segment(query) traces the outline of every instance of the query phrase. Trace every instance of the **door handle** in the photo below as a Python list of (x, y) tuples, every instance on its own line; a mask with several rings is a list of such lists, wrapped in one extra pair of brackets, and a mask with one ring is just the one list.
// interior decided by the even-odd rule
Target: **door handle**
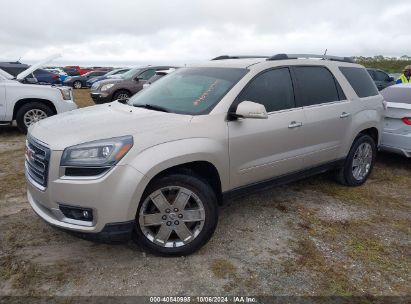
[(302, 122), (299, 122), (293, 121), (289, 124), (288, 128), (294, 128), (301, 127), (303, 125)]
[(350, 116), (352, 114), (344, 112), (340, 115), (340, 118), (346, 118)]

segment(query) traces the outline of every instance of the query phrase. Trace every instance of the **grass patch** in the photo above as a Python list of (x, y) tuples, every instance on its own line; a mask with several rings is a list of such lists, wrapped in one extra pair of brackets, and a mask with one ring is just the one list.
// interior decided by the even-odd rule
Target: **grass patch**
[(74, 99), (76, 103), (80, 108), (90, 106), (95, 105), (95, 104), (91, 98), (90, 95), (90, 90), (88, 89), (75, 89), (73, 90), (74, 94)]

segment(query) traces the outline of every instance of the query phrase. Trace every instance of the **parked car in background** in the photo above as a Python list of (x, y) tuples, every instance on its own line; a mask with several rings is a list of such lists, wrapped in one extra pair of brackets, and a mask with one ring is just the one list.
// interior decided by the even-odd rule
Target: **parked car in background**
[(379, 69), (375, 69), (367, 68), (367, 70), (371, 77), (375, 83), (379, 91), (380, 91), (387, 87), (395, 84), (395, 82), (394, 78), (384, 71)]
[(170, 68), (175, 68), (171, 66), (148, 66), (144, 67), (140, 67), (134, 68), (127, 72), (121, 75), (121, 78), (115, 78), (103, 80), (96, 83), (92, 85), (91, 90), (91, 96), (94, 102), (98, 104), (110, 102), (114, 100), (121, 99), (126, 99), (138, 92), (143, 88), (144, 83), (156, 73), (156, 71), (161, 70), (169, 69)]
[(60, 80), (60, 81), (63, 85), (64, 80), (68, 77), (67, 73), (62, 70), (63, 69), (55, 68), (46, 68), (44, 69), (55, 74), (59, 76)]
[(176, 70), (176, 68), (169, 68), (171, 69), (163, 70), (156, 71), (155, 75), (148, 79), (146, 83), (144, 83), (143, 88), (146, 88), (156, 81), (163, 77), (163, 76), (167, 75), (172, 72)]
[[(191, 254), (208, 242), (217, 226), (219, 205), (225, 198), (328, 171), (334, 172), (338, 181), (345, 186), (360, 186), (366, 182), (372, 171), (382, 129), (383, 99), (365, 68), (348, 58), (318, 55), (295, 55), (280, 54), (267, 58), (249, 58), (217, 60), (179, 69), (153, 85), (135, 95), (128, 100), (87, 108), (42, 121), (29, 129), (27, 148), (37, 147), (47, 155), (42, 161), (49, 169), (48, 173), (37, 176), (32, 168), (30, 159), (26, 159), (26, 169), (28, 201), (36, 214), (51, 225), (106, 240), (127, 241), (133, 237), (143, 249), (159, 255), (181, 256)], [(138, 83), (143, 72), (157, 67), (146, 67), (133, 74)], [(325, 60), (311, 60), (304, 56), (320, 58)]]
[(93, 70), (94, 69), (88, 68), (82, 68), (79, 66), (66, 66), (63, 68), (68, 69), (74, 70), (79, 74), (77, 75), (82, 75), (89, 72)]
[(387, 108), (385, 112), (384, 129), (382, 136), (380, 148), (383, 150), (401, 154), (411, 158), (411, 83), (399, 84), (391, 86), (381, 91), (382, 95), (387, 102)]
[(10, 125), (15, 120), (19, 129), (23, 132), (27, 131), (28, 127), (37, 122), (50, 116), (78, 108), (74, 102), (71, 88), (61, 87), (54, 87), (46, 85), (33, 85), (20, 82), (33, 72), (33, 70), (38, 68), (35, 64), (32, 67), (22, 72), (15, 77), (0, 69), (0, 125)]
[(108, 78), (116, 78), (120, 77), (121, 74), (125, 74), (124, 73), (129, 71), (131, 69), (129, 68), (122, 68), (120, 69), (116, 69), (112, 70), (101, 76), (94, 77), (90, 79), (87, 80), (86, 85), (87, 87), (91, 87), (95, 82), (107, 79)]
[(63, 68), (63, 71), (67, 73), (68, 76), (78, 76), (81, 74), (76, 70), (78, 69), (70, 68)]
[(104, 75), (108, 72), (107, 71), (101, 70), (97, 71), (91, 71), (84, 74), (80, 76), (70, 76), (66, 78), (63, 84), (67, 86), (74, 87), (72, 88), (79, 89), (85, 87), (87, 87), (87, 83), (86, 85), (87, 80), (91, 79), (91, 78), (100, 76)]
[(33, 72), (33, 73), (39, 84), (50, 84), (54, 85), (61, 84), (60, 76), (57, 74), (53, 73), (50, 71), (43, 69), (38, 69)]

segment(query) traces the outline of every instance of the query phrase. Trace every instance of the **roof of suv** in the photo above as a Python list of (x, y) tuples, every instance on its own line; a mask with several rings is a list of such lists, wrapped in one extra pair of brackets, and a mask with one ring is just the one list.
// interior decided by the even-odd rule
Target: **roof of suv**
[(290, 64), (295, 64), (297, 60), (299, 64), (311, 64), (315, 62), (317, 63), (321, 62), (321, 64), (326, 65), (330, 65), (334, 64), (341, 65), (356, 65), (353, 60), (349, 57), (341, 57), (325, 55), (301, 54), (278, 54), (273, 56), (231, 56), (225, 55), (217, 57), (209, 61), (197, 64), (191, 65), (193, 67), (216, 67), (239, 68), (245, 68), (262, 63), (275, 62), (287, 65)]

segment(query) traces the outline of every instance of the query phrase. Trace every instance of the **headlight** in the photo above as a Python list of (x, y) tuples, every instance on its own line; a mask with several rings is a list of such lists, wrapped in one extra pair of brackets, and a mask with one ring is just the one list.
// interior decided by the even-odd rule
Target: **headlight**
[(101, 91), (105, 91), (109, 89), (115, 85), (112, 83), (109, 84), (106, 84), (101, 87)]
[(107, 167), (115, 165), (117, 163), (126, 155), (133, 145), (133, 136), (124, 136), (120, 137), (107, 139), (90, 142), (66, 148), (63, 153), (61, 161), (61, 166), (100, 167)]
[(70, 91), (69, 89), (58, 88), (58, 89), (60, 92), (62, 96), (63, 100), (71, 100), (71, 96)]

